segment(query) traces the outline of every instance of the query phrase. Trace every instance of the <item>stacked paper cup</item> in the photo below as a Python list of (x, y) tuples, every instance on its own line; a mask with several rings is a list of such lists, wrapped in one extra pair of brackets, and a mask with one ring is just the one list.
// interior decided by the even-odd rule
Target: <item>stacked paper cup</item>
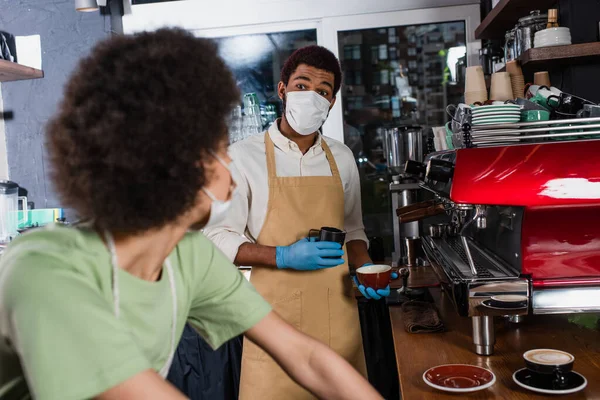
[(508, 72), (500, 72), (492, 74), (490, 92), (490, 99), (494, 101), (501, 101), (512, 100), (514, 99), (510, 76)]
[(539, 71), (541, 72), (536, 72), (534, 75), (534, 85), (544, 86), (551, 87), (550, 77), (549, 76), (549, 72), (547, 71)]
[(512, 60), (514, 61), (509, 61), (506, 65), (506, 70), (510, 76), (511, 83), (513, 95), (513, 99), (519, 98), (523, 98), (524, 94), (525, 82), (522, 70), (520, 66), (516, 60)]
[(465, 104), (470, 105), (479, 102), (484, 102), (488, 100), (487, 91), (483, 69), (481, 66), (471, 66), (466, 69), (465, 80)]

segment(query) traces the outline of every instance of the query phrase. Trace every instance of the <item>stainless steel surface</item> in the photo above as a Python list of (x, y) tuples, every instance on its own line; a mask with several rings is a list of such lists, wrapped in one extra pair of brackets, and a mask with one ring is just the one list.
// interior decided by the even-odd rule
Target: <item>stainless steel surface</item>
[(501, 280), (518, 277), (518, 273), (511, 271), (508, 267), (504, 266), (496, 259), (489, 254), (470, 239), (466, 238), (474, 263), (477, 273), (473, 274), (468, 262), (466, 253), (463, 246), (462, 240), (457, 237), (448, 237), (441, 239), (435, 239), (428, 236), (422, 238), (423, 247), (428, 256), (431, 255), (438, 259), (438, 263), (444, 264), (444, 268), (450, 271), (453, 276), (463, 281), (490, 280), (500, 279)]
[(459, 210), (471, 210), (475, 207), (473, 205), (469, 204), (454, 204), (455, 208)]
[(396, 262), (400, 259), (401, 255), (400, 232), (400, 225), (398, 219), (395, 215), (395, 211), (400, 207), (400, 203), (399, 199), (401, 194), (396, 190), (392, 190), (392, 188), (400, 185), (395, 182), (390, 185), (391, 196), (392, 214), (392, 220), (394, 240), (392, 256), (392, 261)]
[(420, 245), (421, 242), (419, 237), (403, 237), (402, 243), (403, 245), (403, 254), (406, 258), (406, 262), (405, 265), (409, 266), (417, 266), (417, 249)]
[(479, 217), (476, 221), (476, 225), (477, 229), (486, 229), (487, 227), (487, 219), (484, 217)]
[[(521, 129), (517, 130), (507, 130), (485, 131), (474, 130), (471, 135), (475, 138), (480, 138), (504, 136), (514, 136), (528, 138), (536, 137), (534, 135), (530, 135), (527, 133), (542, 134), (546, 133), (554, 136), (564, 132), (561, 131), (568, 131), (565, 133), (578, 133), (576, 132), (567, 132), (575, 130), (586, 129), (585, 133), (592, 132), (600, 130), (600, 124), (596, 124), (594, 125), (577, 125), (554, 127)], [(589, 129), (594, 129), (594, 131), (589, 131)], [(558, 132), (560, 133), (553, 133)]]
[(439, 225), (433, 224), (429, 226), (429, 235), (433, 238), (440, 238), (442, 237), (442, 233)]
[(509, 323), (518, 324), (524, 321), (525, 317), (526, 316), (520, 315), (509, 315), (508, 318)]
[(473, 218), (465, 224), (462, 228), (460, 232), (460, 236), (463, 247), (466, 254), (467, 261), (473, 275), (476, 276), (478, 272), (475, 265), (467, 239), (464, 235), (470, 225), (482, 217), (484, 217), (484, 208), (477, 206)]
[(534, 39), (535, 33), (546, 28), (546, 23), (548, 19), (548, 14), (540, 14), (539, 10), (530, 11), (530, 15), (519, 19), (516, 29), (516, 50), (517, 56), (519, 56), (529, 49), (534, 47)]
[(406, 158), (410, 160), (419, 161), (423, 162), (423, 135), (421, 129), (410, 129), (404, 132), (406, 146), (405, 149)]
[(417, 230), (416, 235), (411, 233), (411, 229), (414, 229), (414, 225), (408, 228), (402, 227), (402, 228), (396, 215), (396, 211), (400, 206), (410, 205), (405, 203), (409, 200), (407, 195), (403, 194), (409, 191), (415, 191), (421, 188), (419, 182), (406, 182), (402, 176), (396, 174), (389, 186), (391, 194), (393, 230), (394, 236), (394, 250), (392, 254), (393, 261), (398, 261), (403, 256), (402, 243), (402, 237), (418, 237), (418, 222), (416, 222)]
[[(398, 183), (392, 182), (389, 187), (390, 192), (400, 192), (406, 190), (417, 190), (421, 188), (421, 184), (417, 182), (403, 183)], [(394, 209), (394, 213), (395, 215), (395, 211)]]
[(486, 207), (481, 205), (477, 205), (479, 206), (476, 206), (476, 218), (475, 216), (477, 230), (478, 229), (486, 229), (487, 227), (487, 222)]
[(471, 270), (471, 272), (473, 276), (477, 276), (478, 272), (475, 266), (475, 265), (469, 246), (467, 239), (465, 236), (460, 236), (461, 241), (465, 251), (467, 258), (468, 264)]
[(527, 127), (560, 125), (564, 124), (577, 123), (588, 123), (595, 122), (600, 123), (600, 117), (595, 118), (578, 118), (559, 120), (542, 121), (530, 122), (522, 122), (502, 124), (486, 125), (481, 125), (475, 127), (477, 128), (472, 130), (476, 131), (484, 130), (493, 130), (499, 127)]
[(505, 37), (504, 54), (505, 62), (507, 63), (517, 58), (518, 57), (517, 53), (516, 42), (516, 28), (506, 32)]
[(388, 163), (388, 167), (400, 170), (403, 166), (406, 160), (404, 156), (405, 151), (404, 147), (404, 143), (400, 134), (398, 128), (391, 128), (383, 131), (384, 137), (384, 145), (385, 157)]
[(447, 236), (452, 237), (458, 235), (458, 226), (455, 224), (451, 223), (446, 225), (446, 230), (445, 232)]
[(563, 137), (568, 138), (574, 137), (579, 139), (568, 140), (564, 140), (561, 142), (567, 142), (585, 140), (598, 140), (598, 138), (591, 138), (588, 136), (593, 136), (600, 135), (600, 129), (599, 131), (585, 132), (578, 132), (554, 134), (533, 135), (518, 137), (506, 137), (498, 136), (493, 139), (481, 140), (472, 140), (473, 145), (476, 147), (505, 146), (535, 143), (534, 139), (554, 139)]
[[(400, 237), (405, 237), (412, 238), (420, 236), (419, 231), (419, 224), (418, 220), (413, 222), (405, 223), (400, 224)], [(416, 191), (410, 190), (405, 190), (401, 192), (400, 205), (401, 207), (406, 206), (413, 204), (417, 201), (417, 195)], [(395, 208), (393, 211), (393, 216), (395, 216)]]
[(403, 172), (404, 166), (407, 160), (411, 160), (423, 162), (423, 135), (421, 127), (400, 126), (386, 129), (383, 132), (383, 139), (384, 155), (388, 163), (389, 168), (396, 171)]
[(516, 308), (508, 310), (499, 310), (487, 307), (481, 303), (494, 296), (503, 295), (515, 295), (522, 296), (529, 299), (529, 281), (525, 278), (515, 277), (511, 279), (491, 281), (473, 281), (468, 283), (468, 288), (467, 293), (469, 300), (469, 316), (484, 315), (527, 315), (529, 306), (529, 300), (527, 300), (523, 307)]
[(475, 348), (475, 352), (480, 355), (488, 356), (493, 354), (495, 342), (495, 333), (493, 316), (477, 316), (472, 318), (472, 325), (473, 341)]
[(556, 314), (573, 313), (600, 312), (600, 287), (583, 287), (571, 288), (565, 287), (563, 288), (545, 289), (533, 290), (532, 301), (533, 314)]

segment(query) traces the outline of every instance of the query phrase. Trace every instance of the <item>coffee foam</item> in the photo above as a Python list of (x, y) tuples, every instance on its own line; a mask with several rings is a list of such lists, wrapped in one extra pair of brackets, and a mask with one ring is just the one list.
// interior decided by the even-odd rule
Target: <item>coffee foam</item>
[(523, 356), (526, 360), (537, 364), (546, 365), (562, 365), (567, 364), (574, 361), (574, 356), (568, 353), (562, 351), (551, 349), (537, 349), (526, 352)]
[(391, 267), (387, 265), (368, 265), (370, 266), (365, 266), (361, 267), (356, 270), (357, 273), (370, 274), (380, 273), (390, 271)]

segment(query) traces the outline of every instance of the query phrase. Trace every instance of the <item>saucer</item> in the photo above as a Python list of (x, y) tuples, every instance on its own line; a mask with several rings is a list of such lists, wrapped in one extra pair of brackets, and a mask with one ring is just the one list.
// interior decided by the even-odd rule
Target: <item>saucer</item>
[(491, 371), (477, 366), (464, 364), (448, 364), (434, 367), (427, 370), (423, 375), (423, 379), (427, 385), (436, 389), (443, 391), (458, 393), (465, 393), (479, 391), (490, 387), (495, 383), (496, 379), (495, 375)]
[(504, 303), (490, 299), (489, 299), (482, 302), (483, 305), (488, 308), (498, 310), (522, 310), (526, 308), (527, 308), (527, 303), (525, 302), (521, 303), (523, 304), (509, 303)]
[(491, 299), (498, 302), (509, 303), (519, 303), (526, 302), (528, 298), (526, 297), (528, 296), (518, 295), (512, 295), (508, 294), (510, 295), (500, 295), (492, 296)]
[(565, 375), (567, 378), (568, 383), (566, 388), (560, 389), (554, 389), (553, 384), (554, 376), (534, 373), (526, 368), (524, 368), (517, 371), (513, 374), (513, 379), (516, 384), (525, 389), (544, 394), (561, 395), (575, 393), (584, 389), (587, 385), (587, 380), (579, 373), (572, 371)]

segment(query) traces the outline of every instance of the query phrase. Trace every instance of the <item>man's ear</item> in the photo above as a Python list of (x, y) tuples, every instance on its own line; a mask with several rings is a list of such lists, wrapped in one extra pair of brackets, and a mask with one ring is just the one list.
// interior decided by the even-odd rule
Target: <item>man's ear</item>
[(280, 81), (278, 84), (278, 90), (277, 88), (278, 96), (281, 100), (283, 100), (285, 99), (286, 86), (283, 81)]

